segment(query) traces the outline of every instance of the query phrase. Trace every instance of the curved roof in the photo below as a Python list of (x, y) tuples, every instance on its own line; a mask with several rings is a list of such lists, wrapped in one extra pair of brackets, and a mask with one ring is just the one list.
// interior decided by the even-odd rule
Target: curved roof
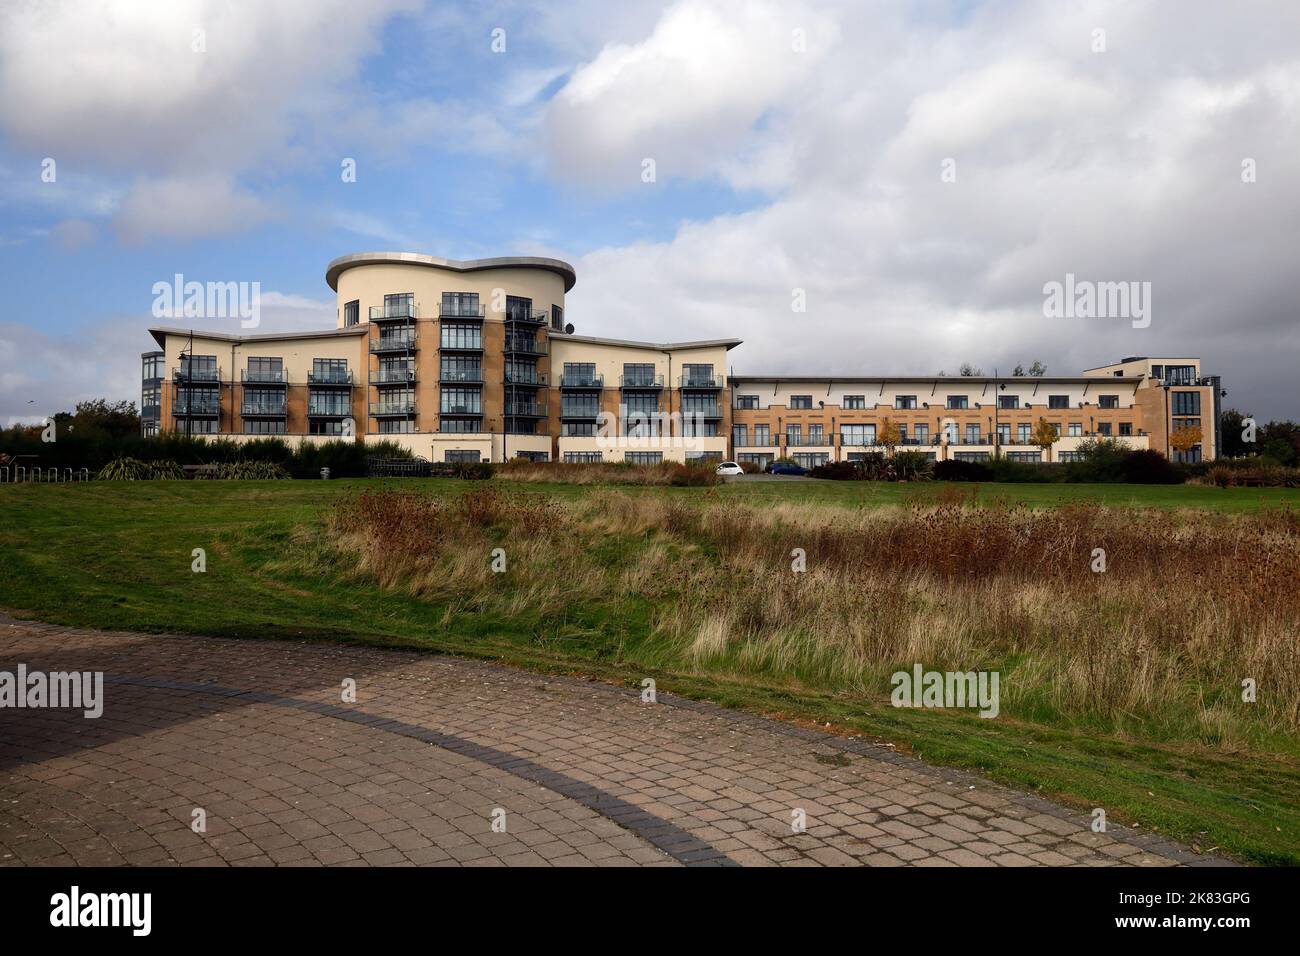
[(391, 252), (364, 252), (345, 255), (332, 260), (327, 267), (326, 280), (331, 289), (337, 291), (338, 276), (345, 270), (356, 266), (372, 264), (401, 264), (424, 265), (459, 272), (466, 272), (504, 268), (535, 268), (555, 273), (563, 278), (565, 291), (569, 292), (576, 282), (576, 273), (573, 266), (561, 260), (542, 257), (498, 257), (469, 260), (454, 260), (417, 253)]

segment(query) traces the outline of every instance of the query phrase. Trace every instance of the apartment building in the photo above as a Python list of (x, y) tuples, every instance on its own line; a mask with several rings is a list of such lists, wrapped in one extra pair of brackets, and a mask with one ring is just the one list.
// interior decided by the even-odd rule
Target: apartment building
[[(368, 442), (392, 441), (431, 461), (501, 461), (519, 456), (536, 460), (652, 462), (727, 457), (759, 463), (786, 456), (808, 465), (878, 452), (880, 431), (887, 418), (902, 430), (902, 444), (938, 458), (974, 459), (1002, 455), (1027, 461), (1067, 461), (1087, 438), (1104, 435), (1180, 458), (1213, 458), (1218, 447), (1219, 380), (1202, 376), (1198, 358), (1130, 358), (1068, 378), (728, 377), (729, 355), (741, 339), (657, 342), (579, 336), (565, 317), (565, 297), (577, 280), (572, 265), (550, 258), (512, 257), (459, 261), (412, 253), (380, 252), (345, 255), (329, 263), (325, 277), (337, 300), (336, 328), (307, 333), (237, 334), (198, 329), (152, 328), (157, 348), (142, 354), (142, 426), (147, 435), (172, 432), (246, 440), (273, 435), (292, 443), (347, 438)], [(1057, 427), (1058, 439), (1046, 452), (1030, 440), (1040, 417)], [(1171, 444), (1176, 431), (1196, 427), (1202, 441), (1184, 453)]]

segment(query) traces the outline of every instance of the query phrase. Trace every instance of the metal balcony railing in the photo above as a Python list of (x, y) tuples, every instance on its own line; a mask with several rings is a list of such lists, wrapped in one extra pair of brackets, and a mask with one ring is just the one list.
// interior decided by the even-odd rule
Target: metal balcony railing
[(351, 415), (351, 404), (313, 403), (308, 403), (307, 417), (346, 417)]
[(241, 415), (247, 417), (284, 417), (288, 410), (285, 402), (243, 402), (241, 406)]
[(485, 319), (485, 306), (473, 307), (461, 304), (457, 305), (440, 304), (439, 317), (443, 319)]
[(220, 409), (220, 400), (190, 399), (178, 398), (174, 404), (172, 409), (174, 417), (210, 417), (219, 415)]
[(569, 405), (562, 403), (560, 411), (560, 417), (566, 419), (574, 419), (595, 420), (599, 415), (599, 407), (593, 404), (573, 405)]
[(724, 387), (725, 378), (721, 375), (690, 374), (678, 376), (678, 387), (689, 389), (720, 389)]
[(371, 416), (376, 417), (408, 416), (416, 414), (416, 406), (414, 401), (401, 402), (393, 401), (370, 403), (369, 412)]
[(546, 355), (548, 351), (546, 342), (523, 338), (507, 336), (504, 343), (503, 352), (508, 353), (518, 353), (532, 355)]
[(378, 385), (399, 385), (412, 384), (416, 382), (416, 371), (412, 369), (380, 369), (371, 373), (371, 384)]
[(515, 309), (506, 311), (505, 322), (535, 325), (545, 325), (547, 321), (547, 312), (543, 310), (530, 310)]
[(382, 335), (370, 340), (370, 349), (372, 353), (409, 350), (416, 348), (417, 336), (413, 330), (405, 333), (387, 334)]
[(283, 369), (243, 369), (241, 373), (241, 381), (245, 383), (268, 384), (288, 384), (288, 378), (287, 371)]
[(476, 416), (482, 416), (482, 406), (459, 404), (453, 404), (444, 402), (441, 406), (440, 413), (445, 415)]
[(399, 304), (387, 304), (383, 306), (373, 306), (369, 308), (369, 319), (373, 322), (400, 320), (410, 321), (416, 318), (417, 308), (414, 303), (403, 303)]
[(483, 351), (482, 340), (480, 336), (449, 336), (443, 335), (440, 341), (440, 349), (447, 351)]
[(353, 386), (353, 375), (351, 371), (336, 371), (332, 370), (325, 372), (308, 372), (308, 385), (327, 386)]
[(447, 383), (457, 383), (482, 384), (484, 380), (482, 369), (451, 369), (443, 368), (440, 373), (440, 382)]
[(545, 405), (537, 402), (506, 403), (504, 415), (515, 417), (546, 417), (547, 413)]
[(181, 382), (220, 382), (220, 368), (192, 368), (183, 366), (173, 370), (173, 380)]
[(506, 384), (536, 387), (541, 387), (547, 384), (545, 373), (537, 373), (511, 372), (507, 370), (504, 377)]

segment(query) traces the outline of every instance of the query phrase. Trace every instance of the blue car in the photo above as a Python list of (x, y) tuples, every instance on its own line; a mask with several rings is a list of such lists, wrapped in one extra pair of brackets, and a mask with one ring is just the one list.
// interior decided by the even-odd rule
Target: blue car
[(784, 475), (803, 476), (807, 474), (808, 470), (796, 464), (783, 462), (772, 462), (767, 465), (766, 471), (771, 474)]

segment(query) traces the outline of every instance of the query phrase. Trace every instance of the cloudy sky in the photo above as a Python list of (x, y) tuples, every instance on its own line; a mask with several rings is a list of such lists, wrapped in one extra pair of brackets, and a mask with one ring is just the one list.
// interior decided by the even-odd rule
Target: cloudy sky
[[(336, 306), (322, 275), (329, 259), (353, 251), (403, 249), (456, 258), (517, 254), (557, 255), (578, 268), (567, 316), (582, 333), (648, 339), (744, 338), (731, 354), (735, 373), (932, 374), (969, 360), (990, 372), (1039, 359), (1061, 375), (1130, 355), (1200, 355), (1229, 391), (1227, 403), (1263, 417), (1300, 417), (1297, 278), (1300, 274), (1300, 5), (1292, 0), (948, 0), (467, 2), (312, 0), (9, 0), (0, 12), (0, 256), (8, 307), (0, 318), (0, 420), (53, 413), (87, 397), (139, 398), (139, 352), (149, 348), (153, 283), (171, 278), (262, 283), (262, 330), (333, 326)], [(1082, 280), (1151, 282), (1151, 320), (1044, 317), (1044, 285), (1070, 273)], [(344, 182), (343, 161), (356, 161), (356, 182)]]

